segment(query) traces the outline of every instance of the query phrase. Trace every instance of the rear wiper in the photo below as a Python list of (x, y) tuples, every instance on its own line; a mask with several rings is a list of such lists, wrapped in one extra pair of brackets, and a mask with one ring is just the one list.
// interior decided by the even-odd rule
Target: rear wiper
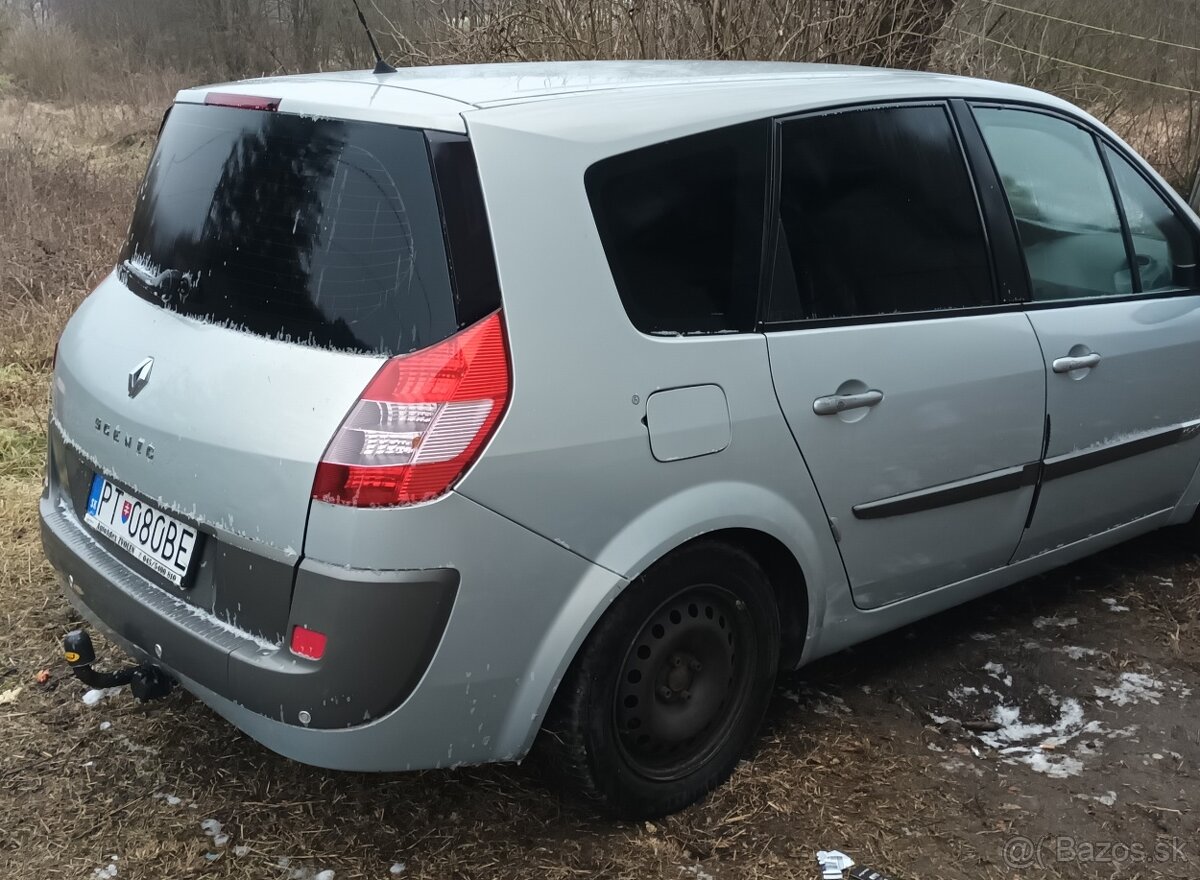
[(176, 269), (163, 269), (155, 273), (146, 266), (125, 258), (120, 264), (121, 268), (134, 275), (139, 281), (152, 288), (160, 288), (166, 282), (184, 278), (184, 273)]
[(194, 288), (195, 274), (177, 269), (160, 269), (152, 271), (158, 267), (149, 267), (144, 263), (126, 259), (120, 263), (118, 268), (126, 273), (126, 277), (132, 276), (132, 278), (165, 302), (170, 298), (179, 297), (181, 301), (190, 295)]

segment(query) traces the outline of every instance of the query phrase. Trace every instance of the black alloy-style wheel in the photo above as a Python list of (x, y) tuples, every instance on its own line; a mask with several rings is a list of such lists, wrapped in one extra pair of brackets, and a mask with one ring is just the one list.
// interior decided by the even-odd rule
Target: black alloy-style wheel
[(556, 775), (608, 813), (630, 819), (651, 818), (678, 810), (705, 795), (729, 776), (757, 729), (771, 695), (779, 654), (779, 620), (772, 588), (755, 560), (743, 551), (713, 540), (691, 543), (655, 565), (626, 589), (585, 643), (560, 687), (543, 732), (541, 748)]

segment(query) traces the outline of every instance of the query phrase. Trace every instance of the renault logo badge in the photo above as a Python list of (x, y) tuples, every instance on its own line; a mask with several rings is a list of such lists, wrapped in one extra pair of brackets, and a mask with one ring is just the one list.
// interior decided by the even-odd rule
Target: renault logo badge
[(154, 362), (153, 357), (147, 357), (132, 370), (128, 375), (128, 394), (130, 398), (135, 397), (148, 383)]

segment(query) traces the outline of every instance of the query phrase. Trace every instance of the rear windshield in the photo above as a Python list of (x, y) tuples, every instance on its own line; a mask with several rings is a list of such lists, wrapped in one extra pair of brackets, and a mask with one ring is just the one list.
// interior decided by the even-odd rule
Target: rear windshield
[(275, 112), (181, 104), (171, 110), (139, 193), (128, 240), (117, 272), (136, 294), (177, 312), (272, 338), (344, 350), (391, 355), (422, 348), (448, 337), (459, 328), (429, 151), (423, 131), (380, 124), (312, 118)]

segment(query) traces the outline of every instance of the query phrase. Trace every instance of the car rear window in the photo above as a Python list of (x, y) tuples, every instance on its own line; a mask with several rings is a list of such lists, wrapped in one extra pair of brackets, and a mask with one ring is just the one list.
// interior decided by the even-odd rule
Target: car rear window
[(283, 113), (180, 103), (170, 111), (138, 196), (127, 244), (118, 270), (123, 281), (138, 295), (179, 313), (276, 339), (350, 351), (390, 355), (412, 351), (439, 342), (479, 315), (458, 314), (430, 153), (424, 131), (380, 124), (305, 117)]

